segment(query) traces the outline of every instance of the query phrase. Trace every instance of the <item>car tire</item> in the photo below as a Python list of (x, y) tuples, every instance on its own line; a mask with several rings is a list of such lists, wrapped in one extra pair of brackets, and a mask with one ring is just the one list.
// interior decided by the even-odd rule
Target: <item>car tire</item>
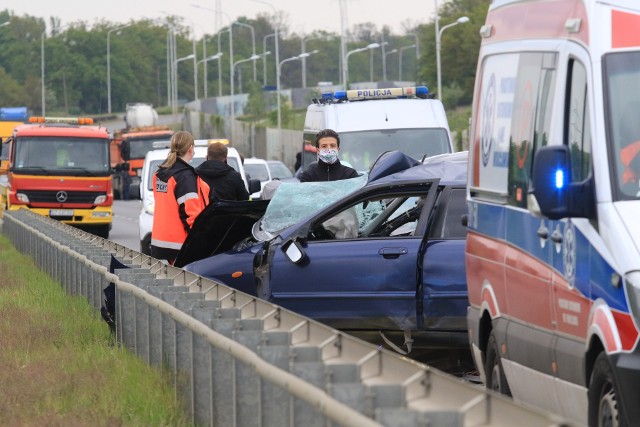
[(623, 416), (621, 407), (618, 402), (619, 391), (614, 378), (611, 362), (606, 353), (602, 352), (597, 356), (594, 366), (588, 390), (588, 426), (609, 426), (616, 427), (622, 425)]
[(493, 332), (491, 332), (487, 345), (485, 364), (485, 371), (486, 377), (485, 386), (489, 389), (507, 396), (511, 396), (511, 393), (502, 365), (497, 341)]
[(151, 236), (149, 232), (140, 242), (140, 251), (141, 253), (146, 255), (151, 256)]

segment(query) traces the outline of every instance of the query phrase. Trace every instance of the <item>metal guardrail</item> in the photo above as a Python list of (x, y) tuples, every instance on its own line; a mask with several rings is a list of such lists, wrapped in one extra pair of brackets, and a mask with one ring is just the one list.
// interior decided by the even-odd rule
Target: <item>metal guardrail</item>
[[(184, 401), (197, 425), (252, 426), (326, 426), (334, 424), (348, 426), (551, 426), (570, 425), (558, 417), (537, 411), (431, 368), (354, 338), (277, 306), (255, 298), (114, 243), (26, 210), (5, 212), (3, 230), (18, 250), (31, 256), (40, 268), (62, 284), (68, 294), (84, 296), (97, 311), (102, 305), (102, 290), (111, 282), (116, 283), (116, 337), (118, 342), (152, 365), (163, 366), (173, 371), (176, 395)], [(131, 268), (107, 272), (112, 255)]]

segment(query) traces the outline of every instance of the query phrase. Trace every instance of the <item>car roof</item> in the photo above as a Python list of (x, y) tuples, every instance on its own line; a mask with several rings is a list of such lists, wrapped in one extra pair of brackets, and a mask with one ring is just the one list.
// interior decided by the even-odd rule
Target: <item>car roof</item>
[[(383, 174), (380, 178), (371, 179), (376, 171), (376, 165), (374, 164), (370, 173), (369, 183), (376, 184), (389, 184), (398, 183), (401, 181), (414, 181), (440, 178), (440, 185), (449, 185), (462, 186), (466, 185), (468, 157), (468, 151), (444, 154), (426, 158), (423, 162), (412, 167), (405, 168), (392, 173)], [(407, 162), (407, 160), (401, 157), (399, 152), (390, 152), (389, 157), (393, 160), (401, 162)], [(389, 170), (393, 171), (392, 166)]]
[(267, 160), (259, 158), (252, 157), (250, 158), (245, 158), (245, 164), (265, 164), (265, 166), (268, 162)]

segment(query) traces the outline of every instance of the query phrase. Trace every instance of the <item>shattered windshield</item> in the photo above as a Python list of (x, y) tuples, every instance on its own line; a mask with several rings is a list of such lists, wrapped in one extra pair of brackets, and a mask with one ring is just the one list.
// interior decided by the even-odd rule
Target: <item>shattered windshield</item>
[(363, 187), (367, 181), (367, 175), (364, 174), (356, 178), (326, 182), (316, 182), (294, 183), (283, 182), (278, 188), (270, 202), (261, 223), (262, 230), (273, 234), (296, 223), (300, 220), (316, 212), (349, 194)]

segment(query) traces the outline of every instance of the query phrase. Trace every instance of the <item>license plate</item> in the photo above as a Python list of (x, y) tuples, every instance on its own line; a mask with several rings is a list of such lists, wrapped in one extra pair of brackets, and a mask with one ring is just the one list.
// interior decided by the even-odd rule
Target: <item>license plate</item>
[(50, 212), (50, 216), (53, 217), (69, 217), (73, 216), (73, 210), (71, 209), (51, 209)]

